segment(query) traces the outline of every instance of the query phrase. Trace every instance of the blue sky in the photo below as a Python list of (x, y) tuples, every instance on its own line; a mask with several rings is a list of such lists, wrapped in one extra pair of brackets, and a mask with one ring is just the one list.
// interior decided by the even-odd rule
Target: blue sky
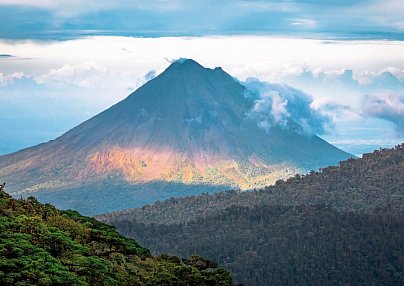
[[(259, 111), (268, 113), (259, 117), (267, 120), (276, 109), (274, 102), (279, 102), (279, 108), (290, 106), (283, 114), (311, 124), (308, 128), (320, 132), (322, 137), (343, 149), (357, 155), (381, 147), (392, 146), (404, 141), (404, 1), (316, 1), (312, 0), (296, 1), (217, 1), (209, 0), (193, 1), (175, 0), (137, 1), (19, 0), (0, 0), (0, 131), (3, 138), (0, 143), (0, 154), (8, 153), (53, 139), (85, 120), (121, 100), (156, 74), (162, 72), (173, 58), (192, 58), (209, 68), (220, 66), (241, 81), (251, 83), (260, 82), (262, 98), (258, 99)], [(304, 114), (316, 115), (306, 119)]]
[(276, 1), (254, 0), (181, 0), (116, 1), (96, 0), (81, 1), (73, 0), (35, 0), (0, 0), (0, 37), (11, 39), (33, 38), (38, 39), (65, 39), (85, 35), (167, 36), (173, 35), (182, 36), (207, 35), (272, 34), (307, 35), (318, 36), (402, 39), (404, 30), (404, 5), (402, 0), (362, 0), (354, 1), (340, 0), (308, 0), (296, 1), (292, 0)]

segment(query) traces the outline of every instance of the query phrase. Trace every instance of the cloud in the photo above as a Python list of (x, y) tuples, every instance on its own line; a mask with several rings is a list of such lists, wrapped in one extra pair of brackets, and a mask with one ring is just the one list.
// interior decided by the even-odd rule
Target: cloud
[(286, 120), (291, 116), (287, 111), (286, 106), (289, 102), (285, 99), (281, 98), (278, 92), (274, 91), (268, 91), (260, 94), (260, 98), (256, 100), (253, 108), (247, 115), (247, 117), (256, 121), (258, 126), (268, 131), (273, 127), (279, 125), (283, 127), (286, 127), (288, 121)]
[(8, 54), (0, 54), (0, 59), (3, 59), (14, 58), (15, 56)]
[(296, 68), (292, 69), (293, 72), (283, 78), (284, 82), (310, 93), (313, 97), (313, 101), (312, 106), (322, 113), (332, 117), (334, 121), (357, 120), (369, 117), (377, 118), (387, 120), (395, 123), (397, 134), (402, 133), (397, 125), (400, 121), (400, 115), (397, 111), (393, 112), (393, 102), (397, 105), (396, 108), (400, 107), (399, 94), (404, 94), (404, 84), (403, 69), (396, 67), (388, 67), (375, 70), (363, 70), (359, 72), (355, 72), (351, 69), (333, 70), (314, 70), (306, 66), (302, 68)]
[(388, 72), (395, 76), (397, 79), (404, 83), (404, 68), (392, 67), (387, 67), (383, 69), (378, 73), (381, 74), (385, 72)]
[(170, 9), (174, 9), (179, 6), (180, 1), (176, 0), (167, 1), (161, 0), (148, 0), (150, 1), (134, 0), (130, 1), (120, 0), (111, 1), (105, 0), (88, 0), (84, 2), (80, 0), (60, 0), (56, 1), (52, 0), (38, 0), (34, 1), (28, 0), (0, 0), (0, 5), (9, 6), (20, 6), (41, 8), (45, 9), (58, 10), (64, 7), (68, 10), (74, 11), (77, 13), (83, 13), (90, 11), (117, 8), (124, 8), (141, 9), (145, 10), (150, 9), (161, 9), (165, 10)]
[(317, 24), (315, 20), (309, 19), (303, 19), (299, 18), (301, 19), (292, 19), (290, 23), (293, 26), (305, 28), (309, 29), (314, 28), (315, 28)]
[(293, 84), (314, 85), (318, 87), (323, 86), (330, 88), (345, 88), (365, 92), (376, 89), (393, 90), (397, 90), (404, 89), (404, 70), (397, 67), (386, 67), (375, 71), (367, 70), (363, 70), (359, 72), (355, 72), (351, 69), (330, 70), (312, 69), (305, 65), (295, 65), (285, 69), (285, 70), (280, 73), (281, 77), (281, 81), (287, 82)]
[(386, 93), (370, 94), (366, 95), (364, 99), (363, 106), (363, 111), (364, 115), (378, 118), (387, 120), (393, 123), (395, 127), (396, 132), (398, 136), (404, 136), (404, 97), (396, 93), (392, 92), (384, 92)]
[(80, 87), (87, 88), (93, 87), (101, 82), (103, 77), (108, 77), (109, 72), (106, 68), (94, 63), (90, 62), (86, 62), (81, 64), (76, 65), (72, 65), (68, 64), (58, 68), (51, 69), (48, 73), (38, 77), (36, 80), (39, 83), (44, 84), (42, 83), (52, 84), (57, 86), (72, 85), (76, 85)]
[(332, 125), (331, 118), (323, 114), (312, 107), (313, 99), (308, 95), (301, 91), (285, 85), (266, 83), (254, 78), (249, 78), (242, 84), (247, 88), (246, 97), (253, 101), (254, 105), (252, 109), (247, 115), (247, 117), (257, 122), (257, 125), (268, 131), (275, 126), (279, 126), (283, 127), (292, 126), (297, 123), (305, 134), (322, 134)]
[(367, 14), (369, 19), (373, 20), (375, 24), (380, 27), (382, 26), (394, 28), (400, 31), (404, 31), (404, 23), (403, 19), (404, 13), (404, 2), (401, 0), (390, 0), (386, 1), (380, 0), (372, 1), (367, 5), (362, 6), (363, 13)]
[(0, 0), (0, 37), (9, 38), (63, 39), (85, 35), (106, 35), (155, 36), (246, 34), (286, 34), (301, 33), (303, 29), (313, 30), (333, 36), (345, 36), (368, 37), (369, 33), (376, 31), (372, 37), (386, 38), (402, 38), (404, 10), (399, 0), (383, 1), (379, 0), (369, 1), (329, 1), (313, 0), (299, 1), (225, 0), (221, 1), (207, 0), (194, 1), (182, 0), (119, 1), (95, 0), (84, 1), (74, 0), (62, 0), (58, 1), (42, 0), (35, 1), (23, 0)]
[(149, 81), (155, 78), (156, 76), (156, 71), (154, 70), (152, 70), (147, 73), (146, 74), (144, 77), (146, 81)]
[(15, 81), (16, 80), (20, 79), (24, 77), (25, 77), (24, 72), (16, 72), (8, 74), (5, 74), (0, 72), (0, 87)]
[(329, 102), (322, 105), (321, 105), (319, 109), (323, 112), (326, 112), (343, 114), (349, 113), (354, 111), (352, 109), (349, 105), (345, 105), (334, 103)]

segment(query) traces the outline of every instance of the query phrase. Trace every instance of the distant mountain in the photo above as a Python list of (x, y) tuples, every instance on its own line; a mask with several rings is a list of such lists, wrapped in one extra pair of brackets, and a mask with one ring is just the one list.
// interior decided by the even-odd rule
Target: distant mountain
[(48, 204), (42, 204), (32, 197), (25, 200), (15, 200), (1, 190), (0, 185), (0, 285), (4, 286), (25, 285), (79, 286), (92, 285), (146, 285), (150, 286), (173, 285), (200, 285), (210, 286), (214, 285), (229, 286), (233, 285), (230, 274), (222, 269), (218, 269), (216, 264), (195, 255), (187, 259), (162, 255), (158, 257), (153, 257), (148, 250), (140, 246), (136, 241), (125, 238), (118, 234), (113, 227), (101, 223), (92, 218), (85, 217), (74, 211), (60, 211)]
[(11, 194), (18, 196), (32, 193), (42, 200), (51, 202), (62, 208), (72, 208), (91, 214), (138, 206), (170, 197), (231, 188), (251, 189), (273, 183), (280, 178), (286, 178), (292, 175), (336, 163), (351, 156), (314, 135), (305, 134), (296, 122), (289, 122), (287, 127), (273, 127), (269, 132), (261, 128), (247, 116), (254, 103), (246, 98), (246, 88), (220, 68), (210, 69), (203, 67), (193, 60), (183, 59), (173, 63), (160, 75), (148, 82), (122, 101), (64, 134), (55, 140), (8, 155), (0, 157), (0, 178), (8, 182)]
[(156, 253), (166, 252), (175, 255), (187, 255), (196, 252), (216, 261), (235, 274), (236, 281), (249, 285), (404, 285), (404, 196), (404, 143), (393, 149), (382, 149), (370, 154), (364, 154), (362, 158), (343, 161), (338, 166), (328, 167), (304, 176), (297, 175), (261, 190), (244, 192), (230, 191), (210, 195), (206, 194), (178, 199), (172, 199), (142, 208), (113, 213), (98, 217), (102, 221), (115, 225), (122, 234), (137, 239)]

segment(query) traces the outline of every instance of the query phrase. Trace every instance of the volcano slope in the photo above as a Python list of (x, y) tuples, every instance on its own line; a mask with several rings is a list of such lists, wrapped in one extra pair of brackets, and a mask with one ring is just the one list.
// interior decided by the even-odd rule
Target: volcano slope
[(255, 102), (245, 96), (246, 88), (220, 68), (211, 69), (202, 67), (196, 61), (183, 59), (172, 63), (164, 72), (141, 87), (122, 101), (69, 131), (55, 140), (11, 154), (0, 157), (0, 178), (8, 183), (10, 194), (17, 196), (33, 195), (60, 208), (72, 208), (87, 214), (93, 214), (139, 206), (156, 200), (232, 188), (249, 189), (270, 184), (281, 178), (289, 177), (296, 173), (334, 164), (351, 156), (316, 136), (304, 134), (303, 130), (297, 123), (290, 121), (286, 127), (273, 127), (270, 131), (260, 128), (248, 115)]

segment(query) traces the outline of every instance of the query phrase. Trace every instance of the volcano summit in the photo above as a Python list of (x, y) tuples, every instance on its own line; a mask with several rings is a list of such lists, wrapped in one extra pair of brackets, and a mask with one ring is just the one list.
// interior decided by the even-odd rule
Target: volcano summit
[(122, 101), (67, 132), (55, 140), (0, 157), (0, 178), (7, 182), (9, 192), (14, 195), (32, 195), (63, 208), (72, 208), (88, 214), (95, 214), (113, 210), (135, 207), (161, 199), (198, 193), (233, 188), (250, 189), (273, 183), (277, 180), (297, 173), (334, 164), (351, 156), (314, 135), (304, 134), (298, 123), (290, 121), (286, 127), (277, 126), (265, 131), (247, 116), (255, 103), (246, 97), (246, 88), (220, 68), (211, 69), (203, 67), (193, 60), (183, 59), (173, 63), (162, 73), (138, 89)]

